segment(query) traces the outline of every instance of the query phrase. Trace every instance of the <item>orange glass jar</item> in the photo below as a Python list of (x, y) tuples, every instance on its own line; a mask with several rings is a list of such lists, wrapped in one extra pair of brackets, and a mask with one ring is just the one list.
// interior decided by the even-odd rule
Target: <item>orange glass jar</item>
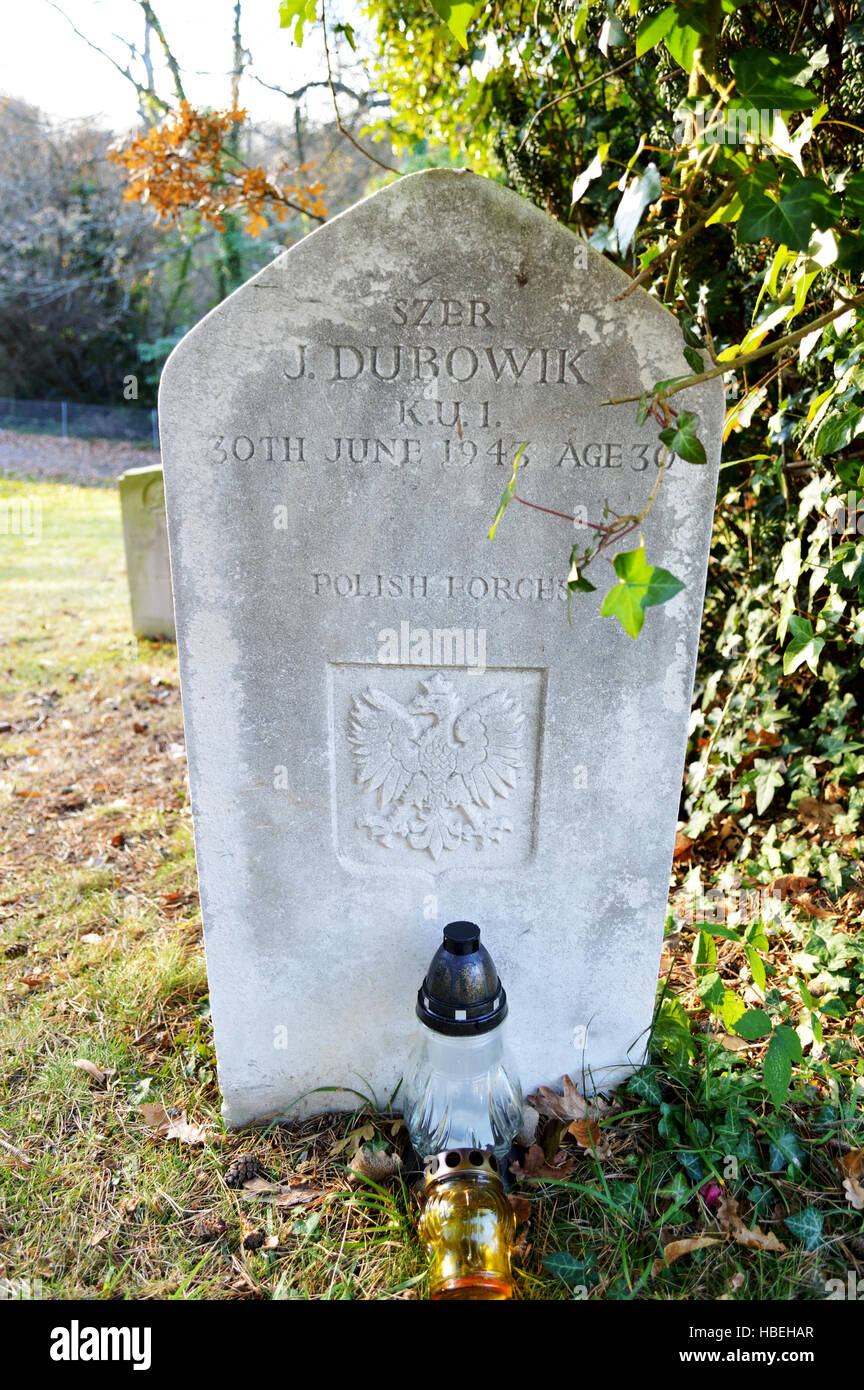
[(430, 1261), (430, 1299), (435, 1300), (503, 1300), (513, 1298), (511, 1253), (515, 1230), (511, 1207), (505, 1194), (495, 1153), (490, 1150), (451, 1149), (427, 1159), (425, 1168), (426, 1198), (418, 1227)]

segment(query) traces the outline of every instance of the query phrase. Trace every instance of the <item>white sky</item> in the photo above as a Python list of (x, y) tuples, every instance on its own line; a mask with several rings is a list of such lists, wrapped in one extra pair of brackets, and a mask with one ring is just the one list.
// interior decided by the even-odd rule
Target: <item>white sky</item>
[[(137, 122), (137, 101), (134, 89), (103, 56), (91, 50), (47, 0), (6, 0), (0, 9), (0, 94), (23, 99), (56, 118), (85, 117), (122, 132)], [(233, 0), (153, 0), (153, 8), (184, 73), (187, 95), (193, 104), (226, 107), (230, 102), (229, 74), (232, 62)], [(242, 27), (244, 46), (251, 51), (255, 69), (262, 79), (291, 90), (311, 79), (324, 79), (326, 73), (319, 33), (308, 31), (301, 50), (295, 45), (292, 31), (279, 28), (278, 0), (243, 0)], [(135, 0), (57, 0), (78, 28), (125, 67), (131, 59), (123, 39), (142, 45), (144, 18)], [(241, 88), (241, 100), (255, 120), (293, 121), (293, 104), (277, 93), (268, 92), (247, 75)], [(348, 1), (329, 8), (331, 26), (340, 15), (355, 24), (360, 23), (359, 6)], [(326, 117), (331, 99), (326, 90), (310, 95), (309, 115)], [(172, 93), (168, 82), (157, 82), (157, 89), (166, 97)], [(155, 37), (152, 42), (154, 60), (160, 57)]]

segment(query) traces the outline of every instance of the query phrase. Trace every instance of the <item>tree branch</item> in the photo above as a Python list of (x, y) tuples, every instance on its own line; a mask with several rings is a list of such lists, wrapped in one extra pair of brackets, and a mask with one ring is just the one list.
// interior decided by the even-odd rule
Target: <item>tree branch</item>
[(329, 88), (331, 93), (336, 123), (338, 130), (357, 150), (372, 162), (388, 172), (400, 173), (401, 171), (381, 160), (363, 147), (343, 125), (337, 102), (328, 41), (326, 15), (326, 6), (322, 4), (322, 27)]

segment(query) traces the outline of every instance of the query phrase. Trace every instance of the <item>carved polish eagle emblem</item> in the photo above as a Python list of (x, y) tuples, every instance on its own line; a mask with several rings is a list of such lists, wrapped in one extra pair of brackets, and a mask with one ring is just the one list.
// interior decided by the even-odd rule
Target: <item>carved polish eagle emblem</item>
[(519, 701), (501, 688), (470, 703), (460, 697), (454, 685), (439, 672), (419, 681), (419, 692), (407, 705), (370, 686), (353, 700), (349, 716), (348, 740), (355, 760), (357, 781), (376, 796), (379, 813), (360, 819), (356, 824), (383, 846), (391, 847), (398, 839), (438, 860), (442, 853), (472, 842), (480, 850), (512, 830), (512, 821), (495, 813), (499, 799), (507, 799), (516, 785), (518, 770), (524, 766), (521, 757), (524, 716)]

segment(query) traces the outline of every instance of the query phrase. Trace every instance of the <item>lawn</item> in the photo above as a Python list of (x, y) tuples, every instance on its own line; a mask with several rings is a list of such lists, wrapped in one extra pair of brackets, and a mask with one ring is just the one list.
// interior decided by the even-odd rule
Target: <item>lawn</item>
[[(422, 1299), (425, 1261), (414, 1230), (419, 1198), (408, 1164), (376, 1181), (351, 1171), (355, 1151), (407, 1155), (399, 1119), (358, 1103), (358, 1113), (227, 1133), (220, 1117), (197, 894), (175, 648), (131, 637), (117, 494), (113, 487), (2, 481), (3, 516), (28, 520), (0, 531), (3, 703), (0, 713), (0, 962), (4, 1061), (0, 1125), (0, 1277), (47, 1299)], [(670, 912), (650, 1063), (617, 1097), (585, 1104), (571, 1091), (534, 1097), (539, 1119), (535, 1145), (520, 1152), (512, 1198), (518, 1223), (517, 1292), (522, 1299), (824, 1299), (857, 1278), (864, 1293), (864, 932), (861, 840), (851, 815), (820, 815), (808, 805), (809, 821), (780, 822), (769, 853), (744, 867), (760, 891), (747, 895), (737, 916), (728, 909), (729, 864), (720, 844), (681, 844), (675, 882), (720, 887), (722, 908), (700, 926), (689, 911)], [(259, 1174), (234, 1187), (231, 1165), (243, 1153), (255, 1160)], [(810, 875), (795, 875), (795, 854), (781, 849), (804, 837)], [(820, 879), (820, 855), (834, 867)]]

